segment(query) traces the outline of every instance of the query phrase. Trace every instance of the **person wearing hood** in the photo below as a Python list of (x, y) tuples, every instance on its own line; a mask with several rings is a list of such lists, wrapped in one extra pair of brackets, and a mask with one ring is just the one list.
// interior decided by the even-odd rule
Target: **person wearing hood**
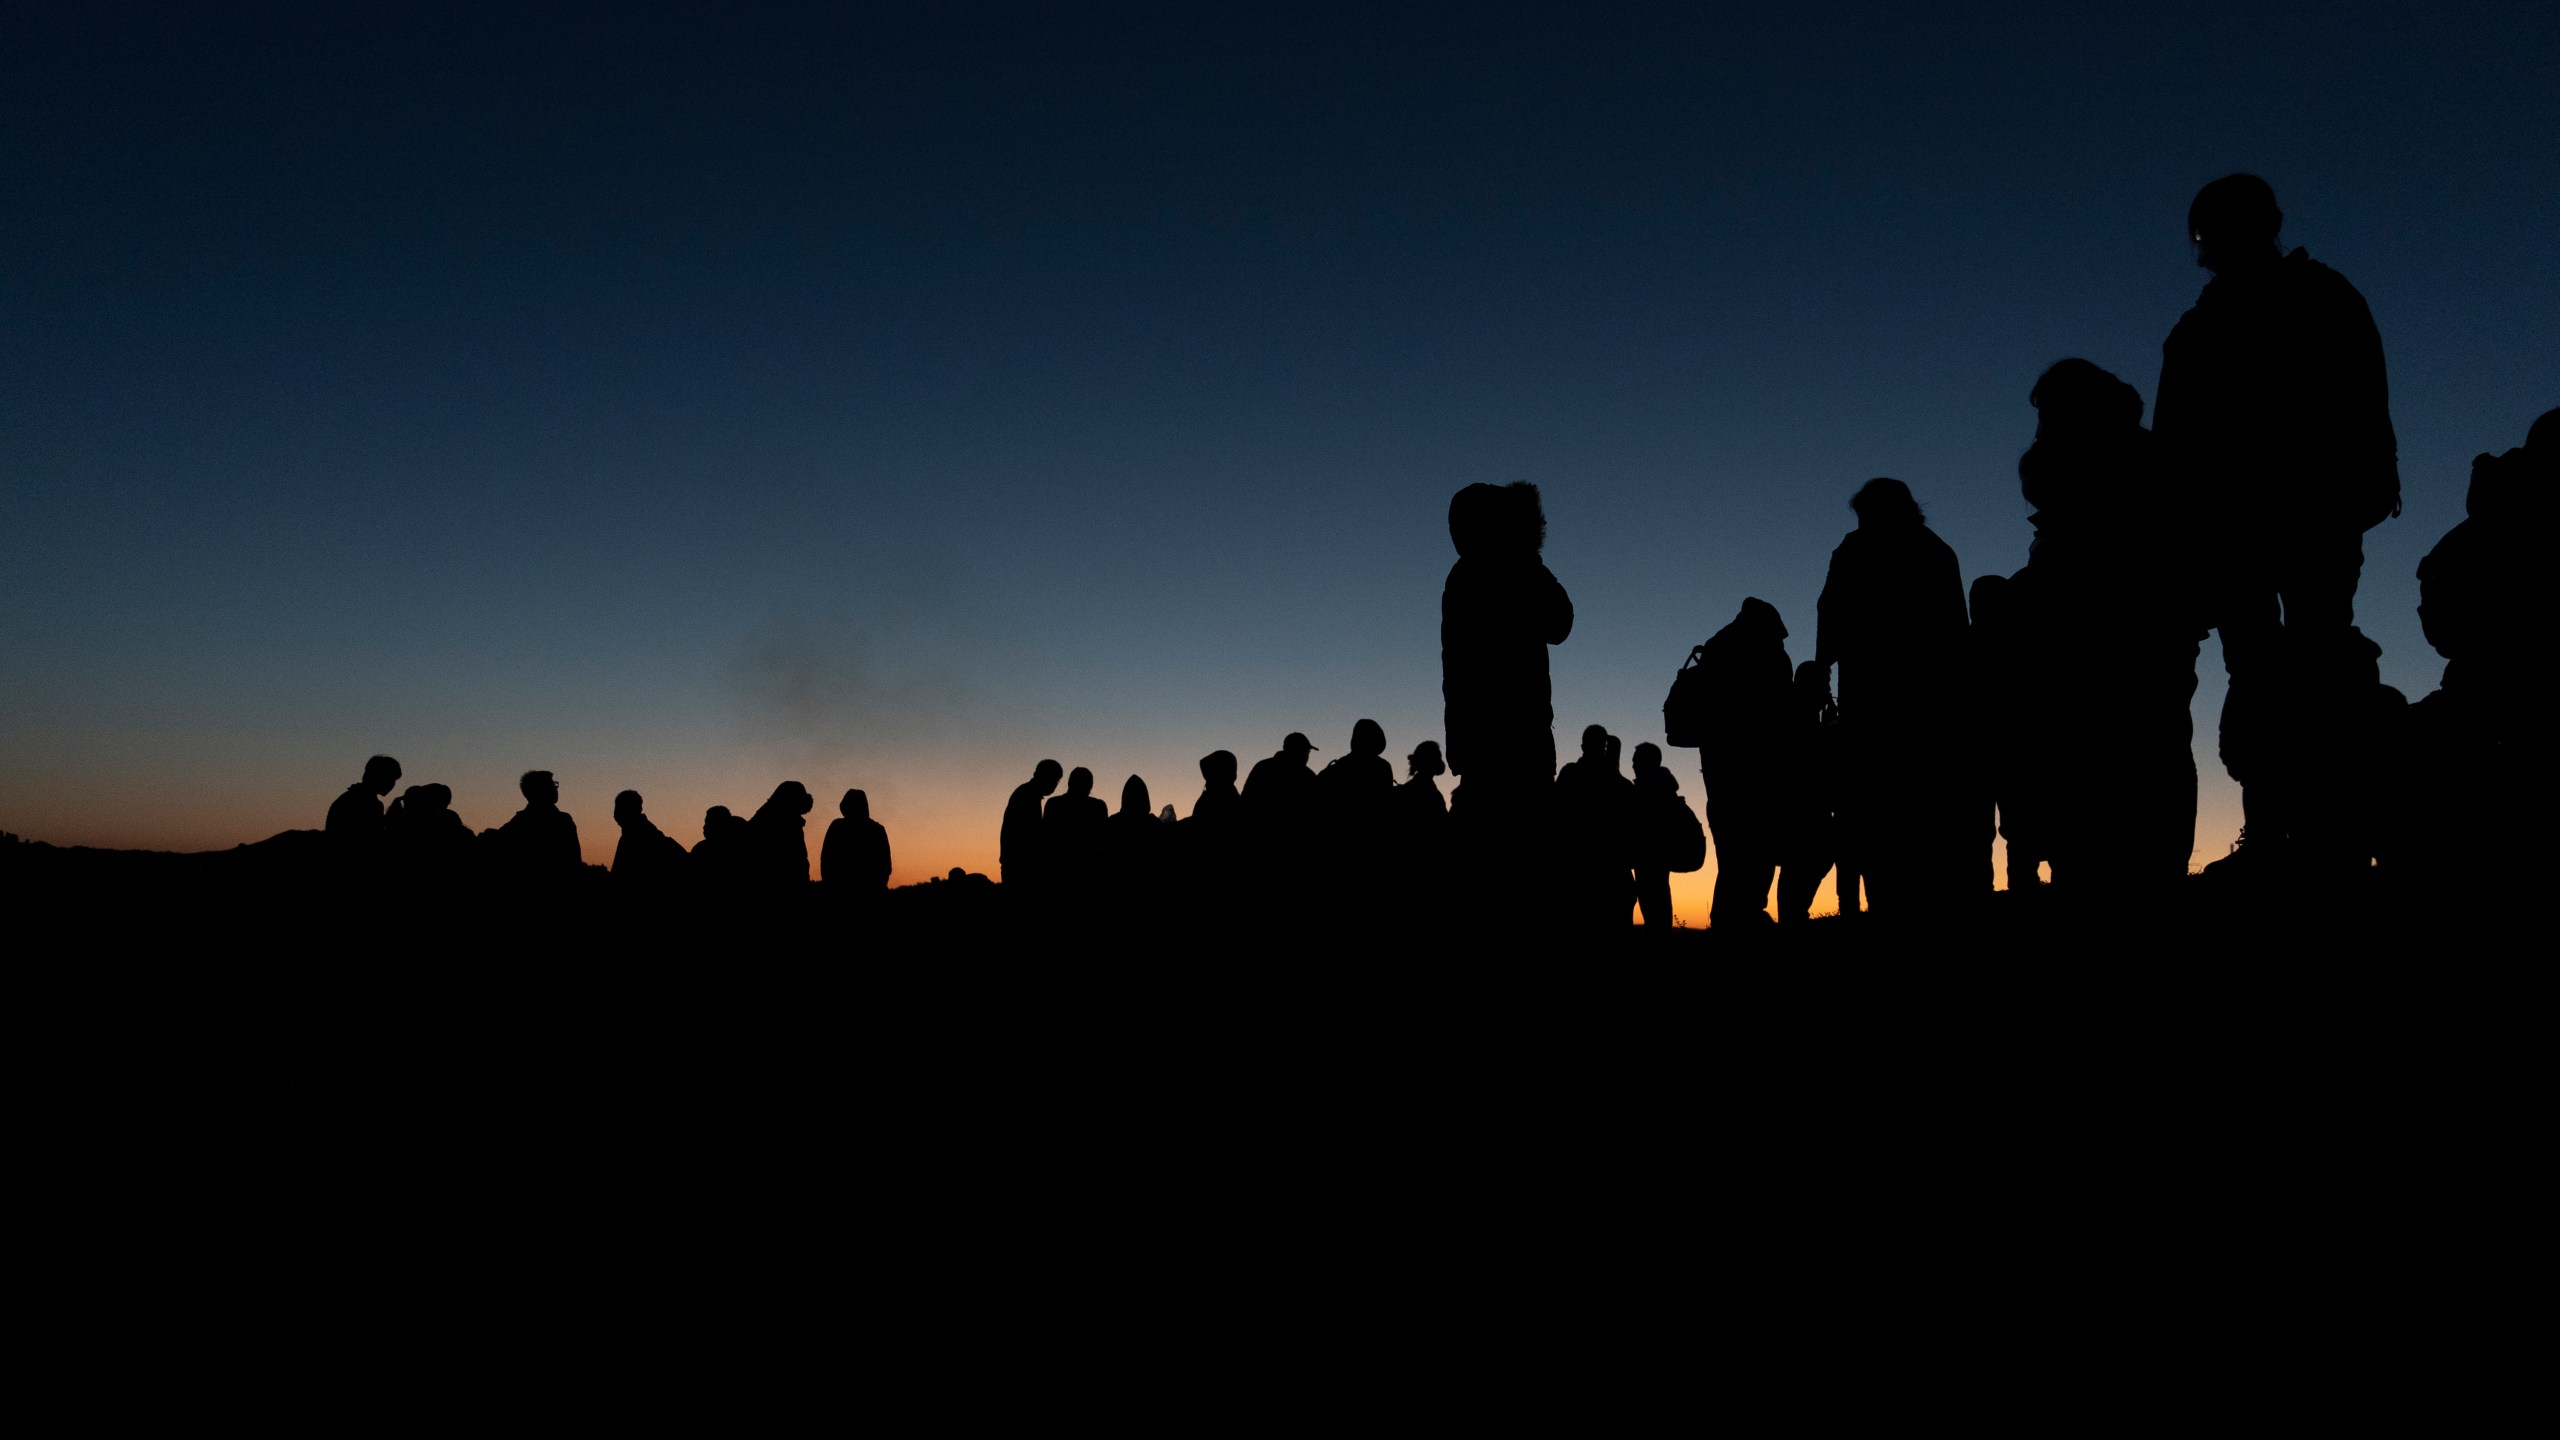
[(2552, 547), (2554, 499), (2560, 496), (2560, 408), (2534, 420), (2523, 446), (2472, 460), (2464, 518), (2418, 563), (2419, 617), (2425, 639), (2446, 660), (2439, 687), (2408, 709), (2392, 767), (2395, 797), (2381, 860), (2387, 877), (2412, 915), (2470, 911), (2480, 903), (2497, 868), (2537, 852), (2560, 798), (2555, 796), (2538, 659), (2547, 649), (2555, 609), (2540, 564)]
[(1107, 819), (1104, 836), (1111, 890), (1122, 905), (1143, 905), (1163, 891), (1172, 830), (1153, 812), (1150, 790), (1144, 778), (1132, 773), (1124, 782), (1119, 810)]
[(1471, 484), (1454, 495), (1448, 511), (1448, 528), (1458, 556), (1444, 583), (1441, 632), (1445, 758), (1460, 783), (1452, 811), (1462, 815), (1475, 804), (1513, 804), (1539, 795), (1553, 782), (1556, 764), (1548, 649), (1568, 639), (1575, 619), (1570, 597), (1541, 559), (1546, 524), (1538, 489), (1526, 481), (1507, 485)]
[(2190, 712), (2203, 618), (2190, 599), (2198, 590), (2195, 559), (2150, 433), (2141, 427), (2142, 399), (2130, 384), (2076, 357), (2049, 366), (2028, 395), (2038, 415), (2035, 440), (2017, 466), (2036, 535), (2028, 564), (2004, 585), (1979, 580), (1973, 618), (1982, 691), (2007, 731), (2024, 737), (1999, 783), (2003, 834), (2011, 833), (2010, 801), (2022, 801), (2026, 854), (2011, 837), (2011, 888), (2021, 886), (2020, 861), (2050, 860), (2056, 896), (2106, 909), (2163, 901), (2185, 877), (2194, 846), (2197, 794)]
[(884, 827), (870, 815), (866, 791), (848, 788), (840, 799), (840, 817), (831, 822), (822, 842), (819, 865), (820, 882), (832, 893), (870, 897), (885, 891), (893, 867), (890, 843)]
[(805, 834), (806, 816), (814, 810), (814, 798), (799, 781), (784, 781), (748, 821), (754, 872), (777, 887), (800, 887), (809, 884), (810, 867)]

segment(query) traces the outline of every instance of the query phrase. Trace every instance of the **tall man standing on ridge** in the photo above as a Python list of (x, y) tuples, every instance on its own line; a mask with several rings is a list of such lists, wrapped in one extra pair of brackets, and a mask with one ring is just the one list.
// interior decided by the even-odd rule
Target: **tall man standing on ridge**
[(2230, 684), (2221, 723), (2220, 754), (2244, 797), (2243, 853), (2276, 857), (2331, 859), (2361, 863), (2361, 857), (2317, 855), (2325, 836), (2297, 834), (2302, 794), (2341, 782), (2297, 758), (2329, 747), (2305, 745), (2359, 669), (2365, 642), (2352, 623), (2364, 532), (2399, 511), (2399, 481), (2381, 341), (2365, 300), (2348, 281), (2298, 248), (2286, 254), (2277, 243), (2283, 221), (2270, 185), (2255, 175), (2233, 174), (2204, 186), (2190, 208), (2189, 231), (2199, 265), (2216, 275), (2167, 338), (2152, 427), (2198, 503), (2214, 516), (2207, 570), (2208, 620), (2220, 632)]

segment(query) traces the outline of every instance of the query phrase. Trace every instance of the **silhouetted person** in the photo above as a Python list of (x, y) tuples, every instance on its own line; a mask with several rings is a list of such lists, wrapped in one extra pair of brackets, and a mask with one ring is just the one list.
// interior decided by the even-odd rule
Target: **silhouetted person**
[(2540, 656), (2547, 653), (2557, 607), (2541, 563), (2551, 550), (2555, 499), (2560, 499), (2560, 408), (2536, 418), (2522, 447), (2472, 460), (2464, 518), (2418, 564), (2420, 622), (2427, 641), (2446, 661), (2439, 688), (2408, 709), (2395, 768), (2392, 833), (2386, 837), (2382, 860), (2404, 903), (2420, 913), (2463, 913), (2486, 903), (2483, 882), (2500, 862), (2541, 852), (2556, 800)]
[(804, 819), (814, 808), (814, 799), (799, 781), (784, 781), (748, 821), (752, 871), (758, 882), (785, 889), (805, 886), (811, 878)]
[(525, 771), (519, 783), (526, 805), (492, 834), (501, 871), (519, 882), (545, 882), (578, 875), (585, 867), (574, 819), (558, 808), (559, 786), (550, 771)]
[(402, 772), (399, 763), (390, 756), (378, 755), (369, 758), (360, 781), (351, 784), (329, 805), (324, 828), (332, 843), (343, 851), (372, 851), (381, 839), (384, 816), (383, 799), (400, 780)]
[(1359, 808), (1371, 814), (1395, 784), (1391, 766), (1384, 757), (1387, 741), (1382, 726), (1373, 719), (1361, 719), (1354, 725), (1349, 752), (1330, 763), (1317, 776), (1318, 800), (1337, 816)]
[(1471, 484), (1453, 496), (1447, 521), (1458, 557), (1444, 584), (1441, 633), (1446, 761), (1461, 780), (1456, 807), (1534, 795), (1551, 783), (1556, 770), (1548, 647), (1565, 642), (1572, 630), (1573, 608), (1563, 587), (1540, 560), (1546, 525), (1537, 489), (1525, 481), (1505, 486)]
[(1307, 763), (1315, 747), (1302, 732), (1290, 732), (1277, 752), (1256, 763), (1246, 778), (1242, 793), (1245, 808), (1258, 828), (1294, 828), (1302, 822), (1314, 792), (1315, 775)]
[(830, 893), (871, 897), (886, 889), (892, 869), (891, 848), (885, 828), (870, 816), (866, 791), (848, 788), (840, 799), (840, 817), (831, 823), (822, 842), (820, 858), (820, 880)]
[(1666, 930), (1675, 924), (1668, 876), (1676, 870), (1695, 869), (1704, 857), (1691, 852), (1703, 849), (1697, 818), (1680, 794), (1677, 778), (1664, 764), (1661, 748), (1647, 741), (1635, 747), (1633, 777), (1636, 847), (1634, 871), (1636, 900), (1645, 928)]
[(1255, 763), (1242, 786), (1248, 877), (1253, 887), (1285, 894), (1302, 882), (1312, 868), (1316, 841), (1315, 774), (1307, 762), (1315, 747), (1303, 732), (1290, 732), (1277, 752)]
[(1387, 822), (1396, 787), (1392, 767), (1385, 758), (1386, 736), (1378, 721), (1363, 718), (1354, 724), (1349, 750), (1315, 775), (1308, 861), (1319, 882), (1311, 917), (1365, 933), (1384, 919), (1392, 905), (1391, 838)]
[(702, 837), (691, 852), (691, 868), (698, 882), (715, 891), (730, 891), (744, 883), (751, 866), (749, 823), (725, 806), (715, 805), (706, 810), (703, 822)]
[(1762, 925), (1782, 850), (1792, 778), (1784, 767), (1787, 729), (1793, 710), (1793, 666), (1784, 644), (1789, 632), (1774, 607), (1753, 596), (1744, 600), (1736, 617), (1701, 646), (1699, 666), (1707, 699), (1699, 746), (1707, 821), (1715, 845), (1717, 873), (1709, 925), (1724, 928)]
[[(1842, 808), (1870, 902), (1881, 913), (1941, 913), (1967, 898), (1978, 822), (1969, 805), (1961, 729), (1968, 719), (1961, 690), (1968, 671), (1966, 594), (1955, 554), (1928, 526), (1907, 485), (1880, 477), (1862, 487), (1850, 503), (1860, 523), (1834, 551), (1819, 604), (1815, 664), (1839, 667), (1838, 701), (1849, 772)], [(1710, 824), (1717, 803), (1710, 786)]]
[(2553, 409), (2532, 422), (2525, 445), (2497, 455), (2482, 453), (2472, 460), (2464, 520), (2447, 532), (2418, 565), (2420, 623), (2428, 643), (2447, 661), (2442, 681), (2445, 692), (2495, 698), (2500, 707), (2514, 704), (2524, 689), (2539, 689), (2540, 677), (2518, 661), (2548, 644), (2552, 629), (2551, 586), (2538, 564), (2552, 550), (2554, 497), (2560, 497), (2560, 409)]
[(680, 843), (668, 836), (644, 814), (644, 799), (638, 791), (626, 789), (615, 796), (614, 817), (621, 831), (610, 872), (619, 880), (671, 885), (683, 871), (687, 855)]
[(2216, 276), (2167, 337), (2153, 427), (2215, 542), (2207, 564), (2207, 620), (2219, 631), (2230, 682), (2221, 724), (2221, 758), (2242, 789), (2245, 824), (2237, 869), (2288, 868), (2297, 825), (2290, 808), (2317, 789), (2353, 785), (2354, 777), (2305, 771), (2307, 757), (2330, 747), (2298, 745), (2294, 725), (2320, 726), (2320, 705), (2305, 691), (2354, 690), (2353, 600), (2362, 562), (2362, 534), (2399, 510), (2399, 481), (2382, 344), (2364, 298), (2338, 273), (2278, 243), (2283, 217), (2265, 180), (2237, 173), (2201, 189), (2187, 218), (2198, 264)]
[(1237, 786), (1239, 757), (1224, 749), (1208, 753), (1198, 763), (1204, 785), (1188, 816), (1181, 820), (1176, 832), (1174, 854), (1177, 913), (1194, 927), (1234, 922), (1228, 912), (1239, 890), (1245, 833), (1242, 798)]
[(1518, 482), (1505, 486), (1472, 484), (1454, 495), (1447, 514), (1451, 538), (1459, 557), (1443, 585), (1441, 635), (1445, 760), (1460, 782), (1451, 798), (1453, 873), (1473, 891), (1455, 902), (1462, 922), (1481, 927), (1545, 923), (1553, 895), (1554, 834), (1549, 819), (1556, 762), (1548, 649), (1570, 636), (1574, 613), (1568, 594), (1541, 560), (1546, 522), (1536, 486)]
[(1026, 892), (1042, 884), (1043, 842), (1041, 819), (1043, 801), (1057, 789), (1066, 771), (1053, 758), (1039, 761), (1031, 778), (1012, 791), (1005, 807), (1000, 835), (999, 872), (1001, 882)]
[(409, 788), (401, 797), (396, 824), (386, 817), (384, 839), (395, 870), (412, 887), (429, 892), (444, 891), (473, 879), (474, 835), (450, 807), (452, 795), (449, 787), (433, 782)]
[(1554, 781), (1561, 910), (1574, 929), (1615, 929), (1629, 926), (1634, 895), (1633, 869), (1637, 859), (1635, 798), (1632, 782), (1617, 769), (1605, 728), (1594, 723), (1583, 731), (1580, 757), (1562, 767)]
[(1423, 833), (1438, 834), (1446, 822), (1447, 804), (1437, 785), (1437, 777), (1447, 772), (1439, 743), (1425, 739), (1408, 756), (1408, 779), (1396, 788), (1398, 813), (1405, 818), (1403, 828), (1407, 834)]
[(1977, 582), (1991, 612), (1974, 614), (1980, 690), (2016, 722), (1999, 728), (2019, 738), (1998, 778), (2003, 832), (2011, 836), (2011, 885), (2017, 889), (2039, 859), (2051, 862), (2056, 893), (2102, 911), (2132, 906), (2153, 914), (2185, 876), (2194, 843), (2196, 792), (2190, 711), (2201, 628), (2191, 519), (2142, 419), (2142, 401), (2130, 385), (2085, 360), (2067, 359), (2047, 369), (2029, 394), (2038, 416), (2035, 442), (2018, 463), (2036, 534), (2028, 565), (2004, 585)]
[(1103, 851), (1109, 812), (1106, 802), (1091, 793), (1095, 780), (1089, 768), (1079, 766), (1068, 773), (1065, 792), (1048, 800), (1042, 815), (1042, 852), (1054, 889), (1083, 907), (1095, 902), (1094, 890), (1105, 863)]
[(1451, 820), (1436, 778), (1447, 772), (1439, 743), (1425, 739), (1407, 757), (1407, 779), (1393, 788), (1376, 865), (1382, 889), (1377, 919), (1382, 924), (1410, 932), (1429, 932), (1444, 923), (1451, 864)]
[(1204, 786), (1185, 822), (1223, 834), (1231, 832), (1238, 823), (1242, 802), (1237, 786), (1239, 759), (1230, 751), (1217, 749), (1198, 761)]
[(1143, 777), (1133, 774), (1125, 779), (1119, 809), (1108, 818), (1105, 831), (1108, 888), (1122, 905), (1150, 904), (1165, 886), (1172, 829), (1152, 812), (1150, 791)]

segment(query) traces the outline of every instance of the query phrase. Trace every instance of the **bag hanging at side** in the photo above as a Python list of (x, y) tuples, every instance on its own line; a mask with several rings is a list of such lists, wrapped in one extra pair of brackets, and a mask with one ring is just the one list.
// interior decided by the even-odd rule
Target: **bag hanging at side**
[(1694, 647), (1676, 676), (1663, 706), (1664, 733), (1667, 745), (1681, 748), (1696, 748), (1702, 744), (1707, 721), (1708, 695), (1705, 674), (1700, 665), (1705, 646)]

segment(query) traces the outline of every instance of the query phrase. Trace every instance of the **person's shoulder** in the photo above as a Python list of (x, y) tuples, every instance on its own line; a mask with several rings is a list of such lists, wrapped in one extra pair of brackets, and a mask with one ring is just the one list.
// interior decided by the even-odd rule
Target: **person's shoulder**
[(2366, 303), (2361, 293), (2347, 277), (2332, 267), (2309, 256), (2306, 249), (2296, 248), (2280, 261), (2279, 270), (2298, 291), (2314, 295), (2327, 302), (2343, 305), (2350, 302), (2362, 308)]

